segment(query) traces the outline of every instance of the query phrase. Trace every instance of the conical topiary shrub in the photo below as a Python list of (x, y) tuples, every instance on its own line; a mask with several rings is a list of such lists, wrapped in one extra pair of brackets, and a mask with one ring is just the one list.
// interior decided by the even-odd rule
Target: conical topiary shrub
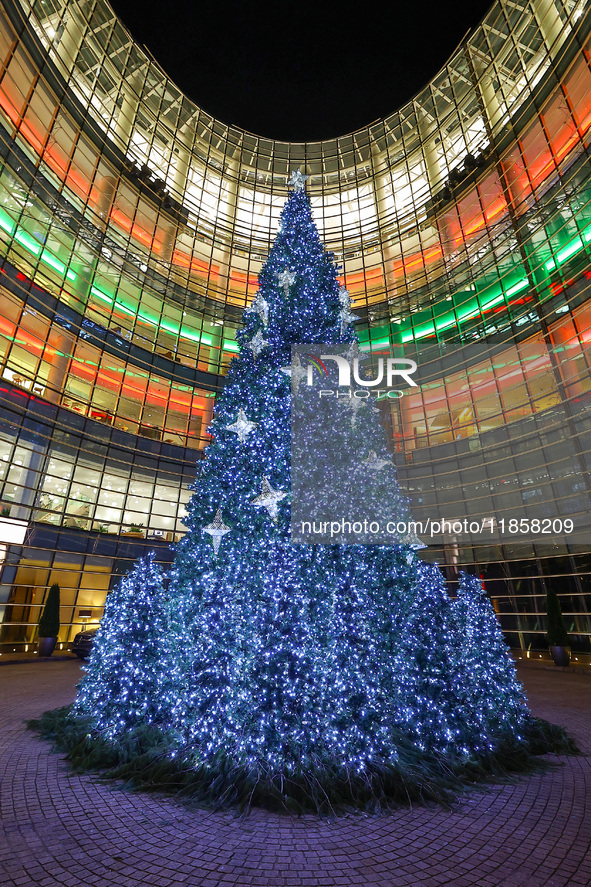
[(39, 630), (38, 634), (39, 642), (39, 656), (50, 656), (55, 648), (60, 626), (60, 584), (54, 583), (50, 588), (46, 601), (39, 620)]
[(567, 648), (569, 647), (569, 637), (562, 613), (560, 602), (556, 591), (550, 587), (547, 592), (546, 598), (547, 616), (547, 639), (551, 654), (555, 664), (559, 665), (568, 666), (570, 659), (570, 652)]

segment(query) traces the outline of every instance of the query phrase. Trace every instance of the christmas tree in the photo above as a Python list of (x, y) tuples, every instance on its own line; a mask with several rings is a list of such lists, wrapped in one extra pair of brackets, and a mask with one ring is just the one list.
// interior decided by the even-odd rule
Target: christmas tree
[[(141, 562), (109, 598), (100, 633), (70, 721), (82, 715), (91, 720), (96, 737), (116, 744), (144, 724), (160, 725), (159, 754), (165, 748), (173, 785), (185, 784), (191, 796), (218, 803), (272, 804), (325, 811), (339, 805), (382, 804), (411, 797), (437, 797), (460, 779), (464, 767), (472, 780), (479, 767), (484, 774), (500, 747), (527, 755), (528, 712), (488, 600), (471, 580), (463, 580), (457, 604), (448, 597), (440, 570), (419, 560), (413, 535), (384, 544), (318, 544), (293, 541), (290, 530), (292, 404), (304, 371), (291, 346), (341, 346), (355, 353), (356, 339), (348, 294), (340, 287), (333, 258), (320, 242), (301, 172), (292, 175), (293, 189), (282, 213), (279, 232), (261, 274), (259, 291), (237, 336), (242, 350), (232, 364), (210, 428), (213, 436), (187, 508), (186, 529), (168, 577), (168, 599), (165, 603), (161, 578), (152, 560)], [(361, 475), (349, 471), (349, 487), (365, 483), (374, 492), (388, 489), (396, 517), (408, 517), (408, 507), (399, 493), (383, 430), (370, 402), (344, 406), (335, 398), (323, 414), (336, 436), (336, 448), (361, 464)], [(152, 783), (153, 773), (143, 760), (137, 780)], [(329, 481), (336, 491), (342, 478), (333, 464)], [(310, 401), (304, 400), (300, 417), (305, 420)]]
[(86, 674), (79, 685), (77, 698), (73, 710), (74, 716), (90, 717), (94, 727), (104, 739), (118, 739), (136, 728), (163, 723), (164, 716), (163, 701), (167, 694), (167, 669), (170, 656), (168, 648), (168, 620), (162, 573), (151, 552), (147, 557), (139, 560), (131, 570), (108, 595), (101, 624), (94, 641)]
[(461, 572), (457, 598), (452, 604), (457, 650), (454, 673), (454, 691), (459, 703), (458, 707), (462, 721), (475, 725), (485, 738), (505, 722), (507, 726), (514, 724), (522, 708), (521, 700), (523, 692), (515, 676), (515, 668), (494, 610), (485, 592), (482, 581), (476, 576)]
[[(241, 354), (233, 362), (211, 426), (214, 441), (208, 451), (188, 509), (188, 532), (179, 546), (169, 583), (177, 601), (174, 622), (177, 648), (184, 650), (174, 664), (176, 690), (171, 725), (182, 754), (198, 765), (229, 760), (259, 782), (338, 775), (341, 781), (397, 765), (402, 749), (456, 756), (477, 753), (495, 742), (493, 725), (486, 738), (476, 722), (458, 724), (454, 663), (457, 640), (453, 611), (438, 569), (421, 563), (409, 541), (388, 545), (293, 545), (290, 536), (290, 422), (292, 397), (303, 371), (291, 358), (293, 345), (356, 346), (349, 297), (339, 284), (334, 260), (321, 244), (299, 172), (291, 179), (294, 187), (281, 217), (280, 229), (260, 277), (260, 288), (239, 335)], [(369, 401), (348, 410), (335, 400), (325, 407), (324, 422), (336, 430), (339, 452), (356, 449), (362, 461), (377, 463), (389, 473), (387, 485), (394, 492), (400, 518), (409, 512), (397, 489), (383, 431)], [(520, 730), (527, 712), (513, 683), (508, 694), (514, 704), (502, 719), (503, 735)], [(489, 696), (491, 709), (504, 709), (508, 695)], [(466, 670), (460, 696), (470, 692), (471, 674)], [(365, 468), (372, 481), (379, 471)]]
[(177, 636), (192, 638), (175, 669), (182, 692), (177, 697), (173, 720), (183, 749), (191, 749), (196, 761), (222, 753), (252, 769), (264, 768), (266, 773), (292, 773), (315, 762), (334, 762), (334, 748), (345, 749), (354, 767), (369, 759), (381, 730), (384, 710), (375, 658), (371, 653), (374, 637), (368, 625), (368, 590), (355, 582), (356, 558), (352, 550), (291, 544), (290, 529), (291, 349), (300, 342), (351, 345), (356, 342), (348, 300), (339, 285), (334, 262), (321, 244), (300, 174), (294, 175), (295, 188), (282, 215), (280, 231), (260, 276), (260, 289), (239, 336), (241, 356), (231, 364), (222, 397), (218, 401), (211, 430), (214, 437), (188, 507), (188, 532), (179, 546), (170, 582), (178, 593)]

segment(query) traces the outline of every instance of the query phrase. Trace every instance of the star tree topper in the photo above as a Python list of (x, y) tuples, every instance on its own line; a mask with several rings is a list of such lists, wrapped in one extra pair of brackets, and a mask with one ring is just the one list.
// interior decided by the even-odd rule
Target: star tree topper
[(225, 429), (237, 434), (240, 443), (243, 443), (247, 437), (258, 425), (258, 424), (247, 419), (244, 409), (240, 408), (235, 422), (225, 427)]
[(302, 191), (305, 187), (305, 183), (310, 176), (302, 174), (300, 170), (293, 170), (289, 180), (287, 184), (293, 186), (295, 192)]
[(268, 476), (264, 476), (262, 483), (262, 493), (249, 501), (256, 507), (262, 507), (266, 508), (271, 518), (276, 522), (278, 515), (278, 504), (282, 499), (286, 497), (287, 493), (280, 490), (273, 490), (270, 484)]
[(218, 507), (216, 514), (212, 522), (203, 528), (203, 532), (207, 533), (211, 535), (215, 554), (217, 557), (222, 537), (227, 533), (231, 531), (231, 528), (224, 524), (221, 511), (221, 507)]

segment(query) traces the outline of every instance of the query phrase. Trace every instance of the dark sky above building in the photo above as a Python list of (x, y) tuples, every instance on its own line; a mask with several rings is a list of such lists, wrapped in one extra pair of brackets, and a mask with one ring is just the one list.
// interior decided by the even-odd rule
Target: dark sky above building
[(321, 139), (349, 132), (399, 108), (433, 77), (470, 29), (477, 25), (491, 4), (491, 0), (456, 0), (438, 7), (423, 0), (392, 0), (388, 5), (370, 0), (335, 7), (324, 0), (300, 0), (296, 3), (262, 0), (239, 2), (227, 0), (164, 0), (154, 12), (141, 0), (111, 0), (115, 10), (138, 42), (145, 44), (164, 70), (199, 106), (220, 119), (260, 135), (291, 141)]

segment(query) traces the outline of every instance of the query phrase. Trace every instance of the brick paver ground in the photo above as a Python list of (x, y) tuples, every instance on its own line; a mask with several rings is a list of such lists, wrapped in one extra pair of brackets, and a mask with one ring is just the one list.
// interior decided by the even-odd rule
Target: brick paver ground
[(296, 818), (256, 811), (247, 816), (187, 809), (170, 799), (128, 793), (88, 776), (71, 776), (63, 760), (24, 727), (23, 720), (71, 701), (80, 672), (78, 662), (51, 662), (3, 666), (0, 670), (0, 751), (1, 811), (4, 835), (0, 835), (0, 886), (7, 887), (90, 885), (94, 887), (133, 887), (137, 885), (204, 887), (388, 887), (456, 885), (460, 887), (558, 887), (591, 884), (591, 676), (527, 669), (522, 674), (534, 713), (566, 726), (580, 743), (584, 756), (563, 758), (555, 770), (466, 795), (451, 812), (436, 807), (407, 809), (379, 816), (351, 815), (329, 821), (307, 816)]

